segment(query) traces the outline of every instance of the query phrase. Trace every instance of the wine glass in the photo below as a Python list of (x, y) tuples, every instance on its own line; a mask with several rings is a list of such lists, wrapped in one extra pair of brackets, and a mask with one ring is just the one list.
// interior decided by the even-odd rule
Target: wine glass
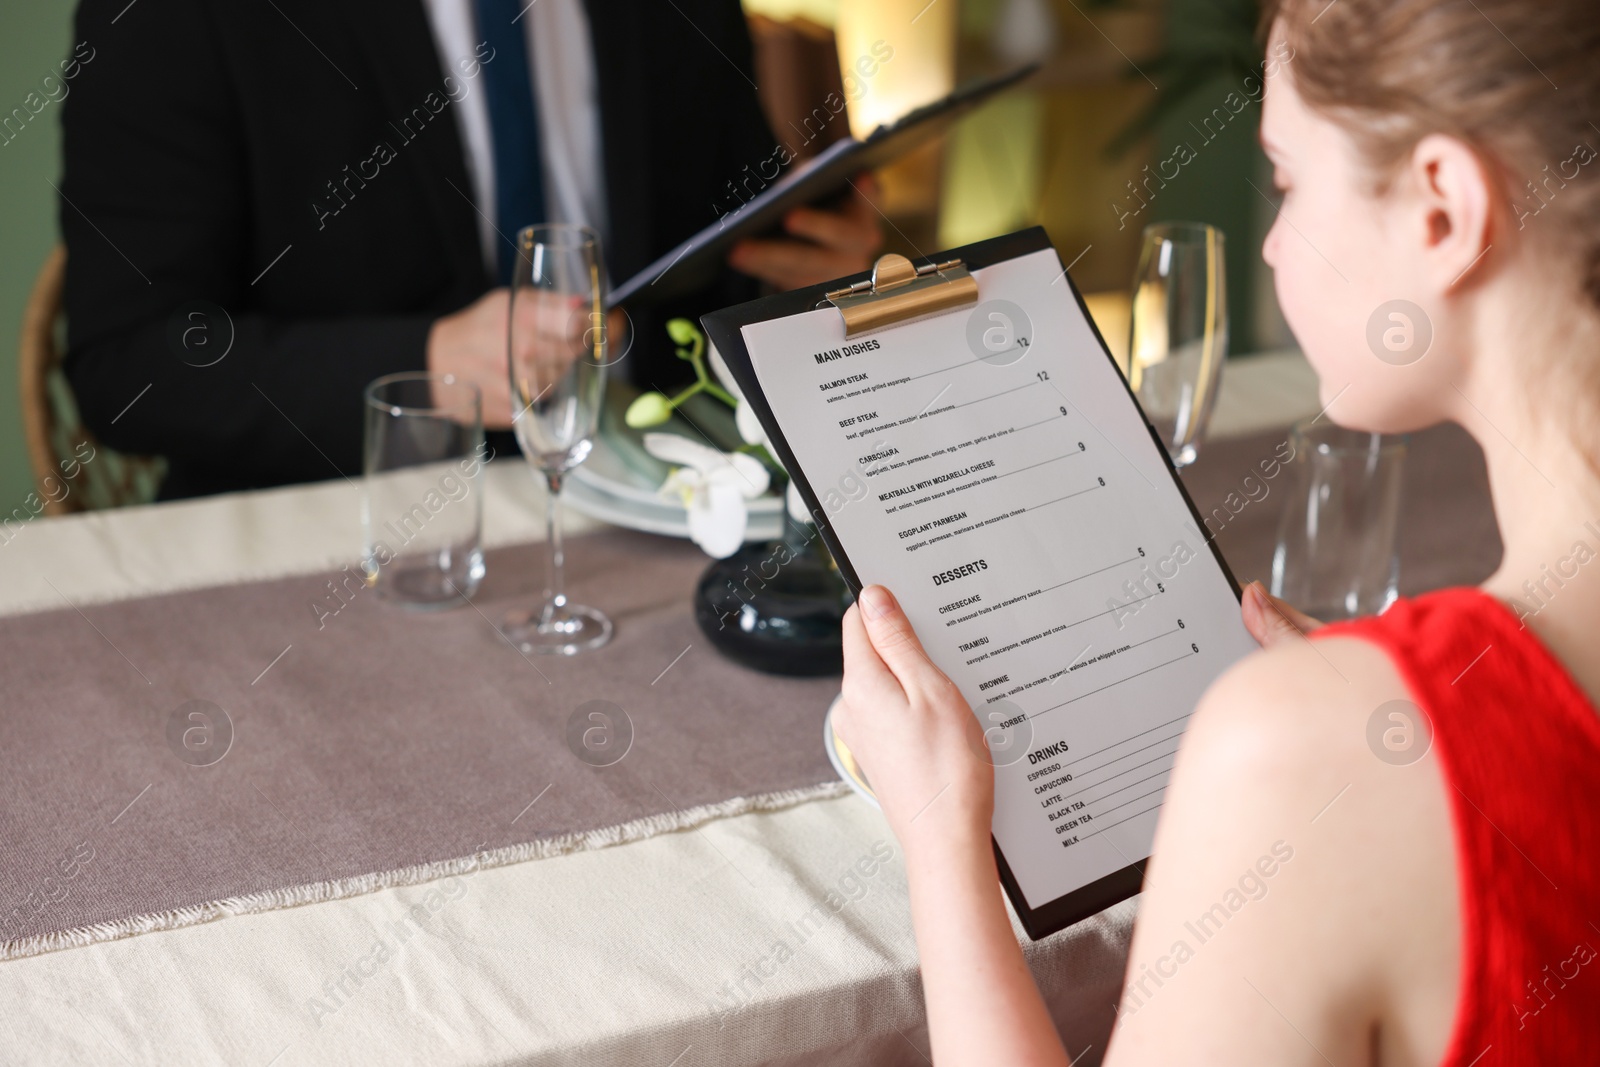
[(567, 474), (587, 457), (598, 422), (606, 375), (608, 340), (604, 316), (605, 276), (598, 236), (589, 227), (567, 224), (546, 224), (525, 228), (518, 233), (508, 330), (509, 373), (514, 406), (513, 428), (526, 460), (543, 476), (547, 487), (548, 573), (542, 608), (512, 612), (506, 619), (506, 636), (524, 652), (572, 655), (606, 644), (614, 630), (611, 621), (598, 610), (569, 603), (564, 590), (560, 497)]
[(1215, 402), (1228, 343), (1223, 233), (1211, 225), (1188, 222), (1166, 222), (1146, 226), (1133, 289), (1128, 380), (1146, 415), (1165, 444), (1175, 466), (1192, 464)]

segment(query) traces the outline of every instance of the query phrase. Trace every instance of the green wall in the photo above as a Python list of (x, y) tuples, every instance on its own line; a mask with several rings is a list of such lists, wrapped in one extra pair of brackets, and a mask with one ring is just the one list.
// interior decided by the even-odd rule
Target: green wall
[[(0, 514), (9, 514), (33, 488), (24, 445), (18, 394), (18, 339), (24, 308), (38, 270), (57, 238), (56, 196), (49, 183), (59, 181), (60, 104), (51, 102), (15, 136), (11, 130), (0, 136), (0, 158)], [(47, 74), (59, 74), (59, 63), (71, 50), (70, 30), (73, 5), (64, 0), (30, 0), (26, 3), (10, 3), (0, 18), (0, 117), (20, 107)]]
[[(1195, 155), (1150, 206), (1156, 219), (1180, 218), (1212, 223), (1226, 234), (1227, 279), (1230, 320), (1230, 355), (1250, 353), (1282, 347), (1290, 341), (1273, 293), (1271, 275), (1260, 257), (1261, 244), (1275, 217), (1275, 207), (1262, 194), (1271, 195), (1270, 168), (1257, 140), (1261, 110), (1259, 102), (1251, 102), (1220, 127), (1206, 120), (1215, 111), (1227, 117), (1246, 95), (1244, 75), (1260, 73), (1259, 52), (1254, 41), (1257, 12), (1256, 0), (1167, 0), (1166, 52), (1168, 68), (1159, 78), (1170, 91), (1164, 116), (1153, 131), (1152, 155), (1155, 160), (1171, 159), (1179, 144), (1187, 145)], [(1260, 80), (1250, 84), (1259, 93)]]

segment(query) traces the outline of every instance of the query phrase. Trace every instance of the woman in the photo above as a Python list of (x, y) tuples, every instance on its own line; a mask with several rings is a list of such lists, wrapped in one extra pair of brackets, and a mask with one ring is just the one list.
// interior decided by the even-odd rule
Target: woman
[[(1502, 566), (1479, 590), (1449, 590), (1397, 603), (1382, 616), (1321, 628), (1250, 586), (1241, 610), (1264, 649), (1221, 676), (1199, 704), (1171, 778), (1147, 876), (1108, 1064), (1473, 1065), (1594, 1062), (1600, 1041), (1600, 845), (1600, 565), (1589, 568), (1600, 539), (1600, 127), (1600, 24), (1586, 0), (1279, 0), (1266, 15), (1273, 46), (1290, 58), (1265, 95), (1261, 134), (1284, 204), (1263, 248), (1283, 310), (1317, 373), (1330, 417), (1351, 428), (1396, 433), (1457, 421), (1483, 446), (1505, 549)], [(936, 1062), (951, 1064), (1062, 1064), (1068, 1061), (1013, 938), (991, 859), (992, 768), (968, 755), (979, 728), (964, 699), (928, 659), (889, 592), (870, 587), (848, 617), (841, 734), (861, 761), (904, 848)], [(1432, 332), (1421, 358), (1375, 358), (1368, 325), (1393, 300), (1410, 301)], [(1203, 944), (1184, 926), (1245, 879), (1268, 888)], [(1367, 738), (1377, 728), (1422, 731), (1418, 759), (1384, 759)]]

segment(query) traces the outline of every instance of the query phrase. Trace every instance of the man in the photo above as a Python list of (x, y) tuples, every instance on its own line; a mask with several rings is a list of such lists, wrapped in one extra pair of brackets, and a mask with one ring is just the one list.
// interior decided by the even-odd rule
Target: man
[[(510, 235), (538, 220), (586, 222), (602, 233), (609, 276), (618, 283), (715, 218), (719, 193), (749, 166), (772, 157), (774, 142), (755, 99), (748, 31), (736, 0), (660, 3), (649, 0), (273, 0), (249, 2), (82, 0), (76, 37), (95, 46), (65, 105), (61, 223), (67, 247), (68, 372), (86, 425), (114, 449), (168, 457), (163, 499), (319, 479), (360, 470), (363, 385), (386, 372), (427, 369), (478, 382), (489, 427), (509, 425), (505, 339)], [(667, 385), (681, 371), (654, 341), (666, 316), (697, 313), (755, 296), (756, 278), (787, 288), (865, 269), (880, 241), (874, 209), (858, 198), (837, 211), (799, 210), (787, 220), (792, 239), (745, 242), (729, 258), (738, 268), (677, 303), (633, 313), (639, 342), (622, 367), (643, 385)]]

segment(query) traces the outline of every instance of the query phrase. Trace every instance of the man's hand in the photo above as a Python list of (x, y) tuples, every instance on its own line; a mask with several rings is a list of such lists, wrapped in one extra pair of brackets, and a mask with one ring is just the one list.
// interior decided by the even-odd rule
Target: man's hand
[[(620, 308), (611, 310), (603, 327), (596, 330), (592, 310), (579, 299), (531, 288), (522, 290), (515, 304), (516, 322), (512, 329), (510, 290), (499, 287), (461, 311), (435, 321), (429, 337), (427, 360), (429, 373), (450, 374), (477, 385), (482, 392), (484, 425), (492, 430), (509, 428), (518, 408), (527, 405), (561, 380), (575, 359), (592, 358), (597, 340), (606, 346), (600, 358), (612, 363), (626, 352), (628, 321)], [(520, 396), (513, 401), (511, 386), (513, 362)]]
[(728, 261), (733, 268), (760, 279), (781, 290), (790, 290), (867, 270), (884, 242), (877, 209), (869, 198), (877, 196), (877, 185), (868, 173), (854, 180), (854, 190), (837, 211), (802, 206), (789, 212), (784, 221), (784, 230), (798, 239), (745, 239), (732, 248)]
[(1252, 581), (1245, 589), (1241, 604), (1242, 619), (1247, 629), (1263, 648), (1270, 648), (1283, 641), (1304, 637), (1324, 624), (1297, 610), (1281, 599), (1271, 596), (1259, 581)]
[(456, 379), (477, 385), (481, 391), (484, 426), (493, 430), (510, 427), (512, 415), (507, 345), (510, 302), (510, 290), (499, 287), (457, 313), (436, 320), (430, 332), (427, 347), (427, 368), (430, 373), (453, 375)]

